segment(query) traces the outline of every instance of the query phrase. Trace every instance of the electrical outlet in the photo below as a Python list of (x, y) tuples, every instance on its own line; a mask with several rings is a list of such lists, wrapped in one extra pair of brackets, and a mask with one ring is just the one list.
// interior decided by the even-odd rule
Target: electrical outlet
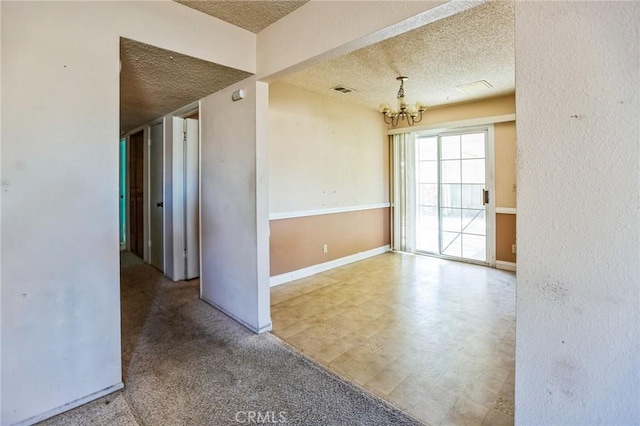
[(322, 249), (324, 254), (328, 253), (328, 245), (326, 244), (324, 244)]
[(517, 252), (516, 244), (513, 244), (512, 247), (512, 253), (514, 254), (518, 253)]

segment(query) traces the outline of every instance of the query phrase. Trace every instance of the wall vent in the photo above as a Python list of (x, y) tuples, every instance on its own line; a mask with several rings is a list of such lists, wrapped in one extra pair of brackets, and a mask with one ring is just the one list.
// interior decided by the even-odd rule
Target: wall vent
[(339, 85), (334, 87), (333, 87), (330, 89), (341, 93), (348, 93), (355, 92), (355, 89), (350, 88), (345, 86)]

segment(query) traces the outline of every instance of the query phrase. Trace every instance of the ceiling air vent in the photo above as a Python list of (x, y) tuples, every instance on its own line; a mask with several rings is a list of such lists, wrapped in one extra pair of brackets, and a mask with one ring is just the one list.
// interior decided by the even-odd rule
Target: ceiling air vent
[(355, 89), (350, 88), (345, 86), (339, 85), (338, 86), (332, 87), (331, 90), (336, 91), (342, 93), (348, 93), (355, 92)]
[(485, 80), (474, 82), (453, 87), (460, 92), (466, 94), (473, 94), (487, 90), (493, 87), (492, 85)]

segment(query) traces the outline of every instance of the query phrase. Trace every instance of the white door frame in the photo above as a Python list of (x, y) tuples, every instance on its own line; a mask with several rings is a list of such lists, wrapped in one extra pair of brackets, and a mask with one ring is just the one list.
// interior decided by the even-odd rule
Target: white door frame
[(450, 128), (443, 129), (443, 128), (415, 132), (415, 137), (438, 137), (438, 141), (441, 136), (449, 134), (461, 134), (473, 132), (486, 132), (485, 150), (485, 185), (489, 194), (489, 203), (485, 206), (486, 224), (486, 261), (476, 261), (469, 259), (455, 257), (439, 254), (420, 252), (422, 254), (431, 255), (446, 259), (479, 264), (495, 267), (496, 263), (496, 240), (495, 235), (496, 231), (495, 204), (495, 179), (494, 126), (493, 122), (489, 124)]
[[(185, 219), (183, 202), (184, 198), (184, 179), (183, 126), (182, 121), (196, 112), (200, 112), (200, 102), (187, 105), (171, 114), (165, 118), (171, 121), (172, 132), (171, 137), (171, 142), (172, 155), (170, 168), (172, 175), (172, 217), (171, 221), (172, 235), (172, 246), (164, 248), (168, 254), (169, 261), (172, 262), (172, 274), (167, 276), (174, 281), (186, 279), (185, 238)], [(197, 138), (198, 142), (198, 183), (197, 198), (201, 200), (201, 187), (200, 183), (201, 173), (201, 130), (200, 121), (198, 120)], [(201, 275), (201, 229), (198, 225), (197, 276)], [(199, 206), (197, 216), (198, 223), (201, 223), (201, 211)]]

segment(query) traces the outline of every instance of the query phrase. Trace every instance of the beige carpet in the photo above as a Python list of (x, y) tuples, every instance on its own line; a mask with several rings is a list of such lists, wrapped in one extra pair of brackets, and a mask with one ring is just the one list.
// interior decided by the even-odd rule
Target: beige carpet
[(420, 423), (374, 396), (344, 381), (292, 349), (270, 333), (257, 336), (199, 299), (197, 281), (173, 283), (128, 253), (122, 256), (122, 304), (123, 362), (125, 389), (43, 422), (47, 425), (227, 425), (270, 423), (312, 425), (411, 425)]

